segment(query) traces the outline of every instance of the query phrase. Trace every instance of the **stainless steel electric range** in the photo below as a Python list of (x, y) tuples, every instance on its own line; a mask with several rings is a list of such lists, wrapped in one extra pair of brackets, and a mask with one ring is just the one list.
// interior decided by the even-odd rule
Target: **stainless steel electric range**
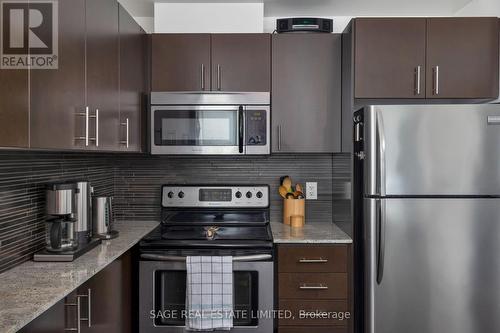
[(162, 224), (140, 241), (140, 280), (139, 321), (141, 333), (163, 332), (174, 333), (186, 332), (184, 321), (186, 278), (186, 256), (195, 255), (233, 255), (234, 327), (230, 332), (238, 333), (269, 333), (273, 332), (273, 254), (273, 244), (269, 221), (269, 186), (231, 186), (165, 185), (162, 188)]

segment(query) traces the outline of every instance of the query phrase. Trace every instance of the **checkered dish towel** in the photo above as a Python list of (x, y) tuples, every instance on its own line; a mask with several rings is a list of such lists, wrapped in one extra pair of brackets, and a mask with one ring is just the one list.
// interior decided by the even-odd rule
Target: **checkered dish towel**
[(233, 264), (231, 256), (188, 256), (186, 259), (187, 270), (186, 293), (186, 308), (187, 312), (186, 327), (189, 330), (207, 331), (218, 330), (230, 330), (233, 326)]

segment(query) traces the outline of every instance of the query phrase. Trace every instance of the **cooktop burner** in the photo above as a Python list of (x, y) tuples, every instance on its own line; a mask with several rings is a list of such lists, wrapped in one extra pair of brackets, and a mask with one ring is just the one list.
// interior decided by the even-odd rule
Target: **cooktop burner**
[(216, 210), (194, 211), (185, 210), (183, 211), (178, 211), (174, 212), (170, 211), (165, 212), (162, 220), (166, 224), (194, 224), (198, 225), (227, 224), (263, 224), (268, 222), (267, 212), (259, 210), (251, 211), (226, 211)]

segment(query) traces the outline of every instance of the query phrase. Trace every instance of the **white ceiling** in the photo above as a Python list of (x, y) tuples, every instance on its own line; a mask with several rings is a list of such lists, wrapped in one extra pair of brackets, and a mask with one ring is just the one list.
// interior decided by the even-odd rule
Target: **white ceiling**
[(136, 17), (153, 17), (153, 10), (154, 2), (190, 2), (194, 3), (215, 2), (223, 3), (240, 2), (264, 2), (264, 17), (297, 16), (295, 15), (336, 16), (392, 16), (396, 15), (405, 16), (419, 16), (452, 15), (472, 0), (263, 0), (259, 1), (245, 0), (119, 0), (130, 13)]

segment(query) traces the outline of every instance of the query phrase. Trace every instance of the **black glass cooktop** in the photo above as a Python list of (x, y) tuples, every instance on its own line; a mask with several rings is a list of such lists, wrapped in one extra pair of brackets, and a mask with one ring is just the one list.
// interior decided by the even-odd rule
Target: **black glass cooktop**
[(203, 210), (205, 211), (172, 211), (164, 213), (162, 221), (166, 224), (188, 224), (201, 225), (224, 224), (237, 224), (241, 225), (246, 224), (264, 224), (269, 222), (268, 212), (260, 210), (250, 211), (219, 211), (215, 210), (211, 211)]

